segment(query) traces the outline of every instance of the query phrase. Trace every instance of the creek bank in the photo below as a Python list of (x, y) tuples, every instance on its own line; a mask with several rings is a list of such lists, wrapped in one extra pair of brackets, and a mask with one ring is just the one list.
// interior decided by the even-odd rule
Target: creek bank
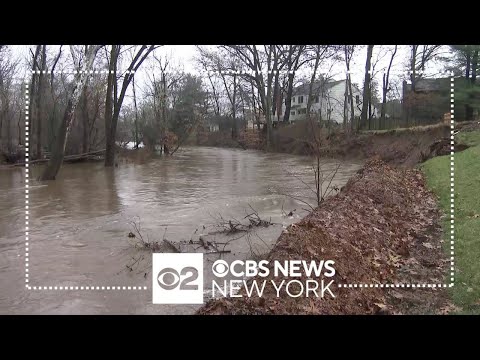
[[(198, 310), (197, 314), (366, 314), (389, 313), (398, 314), (433, 313), (446, 303), (446, 290), (442, 287), (423, 287), (419, 289), (374, 287), (381, 284), (443, 284), (445, 271), (448, 263), (442, 250), (440, 215), (433, 193), (427, 190), (423, 173), (416, 169), (400, 169), (392, 167), (377, 159), (368, 161), (358, 173), (350, 179), (338, 194), (326, 199), (322, 205), (299, 222), (288, 227), (279, 238), (275, 246), (266, 259), (271, 263), (275, 260), (334, 260), (336, 273), (333, 278), (335, 299), (328, 297), (320, 299), (302, 297), (294, 298), (283, 296), (277, 297), (273, 288), (266, 288), (262, 297), (223, 298), (209, 301)], [(369, 284), (368, 288), (339, 288), (337, 284)], [(246, 294), (243, 286), (238, 294)], [(257, 277), (252, 279), (271, 280)], [(302, 281), (309, 279), (303, 275)], [(283, 281), (282, 276), (275, 281)]]
[[(321, 141), (321, 157), (329, 157), (344, 160), (365, 160), (376, 156), (388, 164), (407, 168), (412, 167), (433, 157), (448, 153), (450, 144), (450, 125), (442, 124), (384, 131), (364, 131), (357, 134), (348, 134), (339, 127), (334, 129), (318, 128), (317, 136)], [(272, 146), (269, 151), (299, 155), (311, 155), (309, 143), (311, 137), (311, 128), (307, 123), (298, 122), (295, 124), (274, 129)], [(226, 147), (266, 150), (265, 132), (249, 129), (241, 132), (238, 140), (232, 140), (230, 132), (214, 132), (197, 137), (197, 145), (203, 146)], [(466, 146), (455, 143), (457, 152), (464, 150)], [(459, 129), (468, 124), (458, 124)]]

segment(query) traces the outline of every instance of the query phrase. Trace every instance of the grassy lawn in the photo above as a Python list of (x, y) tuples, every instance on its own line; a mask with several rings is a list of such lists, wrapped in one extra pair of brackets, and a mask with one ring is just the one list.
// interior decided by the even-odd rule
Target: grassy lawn
[[(449, 288), (451, 298), (454, 304), (461, 309), (460, 314), (480, 314), (480, 131), (460, 133), (456, 136), (457, 142), (472, 146), (464, 151), (455, 154), (455, 270), (456, 274), (454, 287)], [(448, 155), (431, 159), (420, 166), (426, 175), (428, 185), (439, 198), (440, 206), (447, 215), (450, 210), (450, 160)], [(445, 251), (450, 254), (450, 223), (447, 216), (444, 221), (445, 245)], [(446, 276), (446, 283), (450, 282), (450, 276)]]

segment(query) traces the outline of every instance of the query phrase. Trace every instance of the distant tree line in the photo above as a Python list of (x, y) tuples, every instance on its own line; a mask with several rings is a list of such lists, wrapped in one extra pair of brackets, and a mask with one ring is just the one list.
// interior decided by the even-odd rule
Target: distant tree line
[[(433, 64), (443, 60), (443, 68), (454, 72), (458, 78), (455, 83), (455, 95), (457, 119), (473, 120), (479, 117), (480, 93), (477, 77), (479, 66), (479, 45), (408, 45), (396, 46), (374, 45), (238, 45), (198, 46), (195, 61), (197, 75), (188, 73), (170, 57), (163, 55), (159, 45), (112, 45), (94, 46), (76, 45), (56, 47), (41, 45), (30, 47), (25, 59), (15, 58), (12, 46), (0, 45), (0, 151), (7, 160), (14, 161), (22, 158), (28, 130), (30, 159), (40, 159), (48, 155), (50, 159), (41, 178), (46, 180), (55, 178), (65, 155), (85, 153), (105, 149), (105, 166), (114, 166), (116, 146), (130, 142), (136, 147), (144, 146), (163, 154), (172, 154), (194, 134), (201, 131), (220, 130), (235, 139), (249, 126), (263, 130), (267, 147), (271, 144), (275, 124), (290, 124), (291, 102), (294, 90), (300, 84), (306, 84), (308, 89), (306, 119), (313, 118), (317, 121), (328, 121), (328, 109), (313, 110), (312, 99), (328, 95), (324, 88), (312, 85), (336, 79), (345, 79), (342, 129), (347, 132), (399, 126), (398, 118), (407, 126), (420, 123), (430, 116), (435, 122), (443, 108), (432, 101), (432, 95), (422, 91), (422, 84)], [(364, 75), (362, 85), (352, 83), (352, 72), (361, 68)], [(358, 101), (353, 95), (353, 88), (361, 88), (362, 95)], [(407, 98), (404, 93), (404, 81), (408, 81), (411, 95)], [(421, 112), (429, 107), (436, 110), (425, 115)], [(105, 70), (100, 74), (90, 74), (91, 69)], [(25, 110), (28, 110), (28, 128), (25, 127)], [(28, 104), (25, 95), (25, 83), (28, 83)], [(410, 72), (404, 76), (393, 76), (405, 70)], [(400, 50), (409, 55), (400, 59)], [(139, 78), (140, 69), (147, 75)], [(71, 70), (68, 75), (58, 70)]]

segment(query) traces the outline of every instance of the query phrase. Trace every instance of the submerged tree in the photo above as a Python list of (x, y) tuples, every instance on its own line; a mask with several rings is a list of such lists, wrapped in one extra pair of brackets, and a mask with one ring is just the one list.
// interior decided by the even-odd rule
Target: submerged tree
[(154, 45), (143, 45), (133, 53), (132, 59), (125, 73), (120, 75), (123, 79), (120, 89), (118, 87), (118, 76), (117, 71), (121, 53), (122, 45), (112, 45), (109, 56), (109, 73), (107, 87), (105, 106), (105, 128), (106, 142), (105, 167), (113, 166), (115, 157), (116, 131), (121, 109), (125, 96), (127, 90), (133, 78), (135, 73), (151, 52), (158, 47)]
[(81, 66), (80, 67), (78, 62), (79, 70), (76, 74), (69, 90), (67, 106), (64, 112), (63, 117), (57, 130), (52, 151), (51, 157), (39, 180), (54, 180), (59, 171), (63, 161), (67, 140), (72, 128), (75, 110), (79, 102), (88, 78), (96, 55), (101, 46), (95, 45), (90, 45), (86, 51), (85, 57)]

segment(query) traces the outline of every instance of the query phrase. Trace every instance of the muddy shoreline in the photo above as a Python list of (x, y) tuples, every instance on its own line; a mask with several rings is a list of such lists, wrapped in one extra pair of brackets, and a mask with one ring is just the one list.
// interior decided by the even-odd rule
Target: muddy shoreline
[[(318, 136), (322, 143), (322, 157), (343, 160), (365, 160), (376, 157), (391, 165), (407, 168), (412, 167), (432, 157), (440, 155), (447, 150), (450, 133), (450, 126), (442, 124), (385, 131), (366, 131), (355, 134), (349, 134), (340, 129), (329, 131), (325, 129), (318, 129)], [(307, 143), (309, 138), (311, 138), (310, 129), (306, 124), (298, 123), (297, 124), (274, 129), (273, 138), (273, 143), (268, 151), (298, 155), (311, 155), (311, 150)], [(196, 145), (203, 146), (252, 149), (266, 151), (265, 133), (251, 129), (242, 132), (238, 140), (231, 139), (231, 134), (219, 132), (206, 134), (196, 139)]]

